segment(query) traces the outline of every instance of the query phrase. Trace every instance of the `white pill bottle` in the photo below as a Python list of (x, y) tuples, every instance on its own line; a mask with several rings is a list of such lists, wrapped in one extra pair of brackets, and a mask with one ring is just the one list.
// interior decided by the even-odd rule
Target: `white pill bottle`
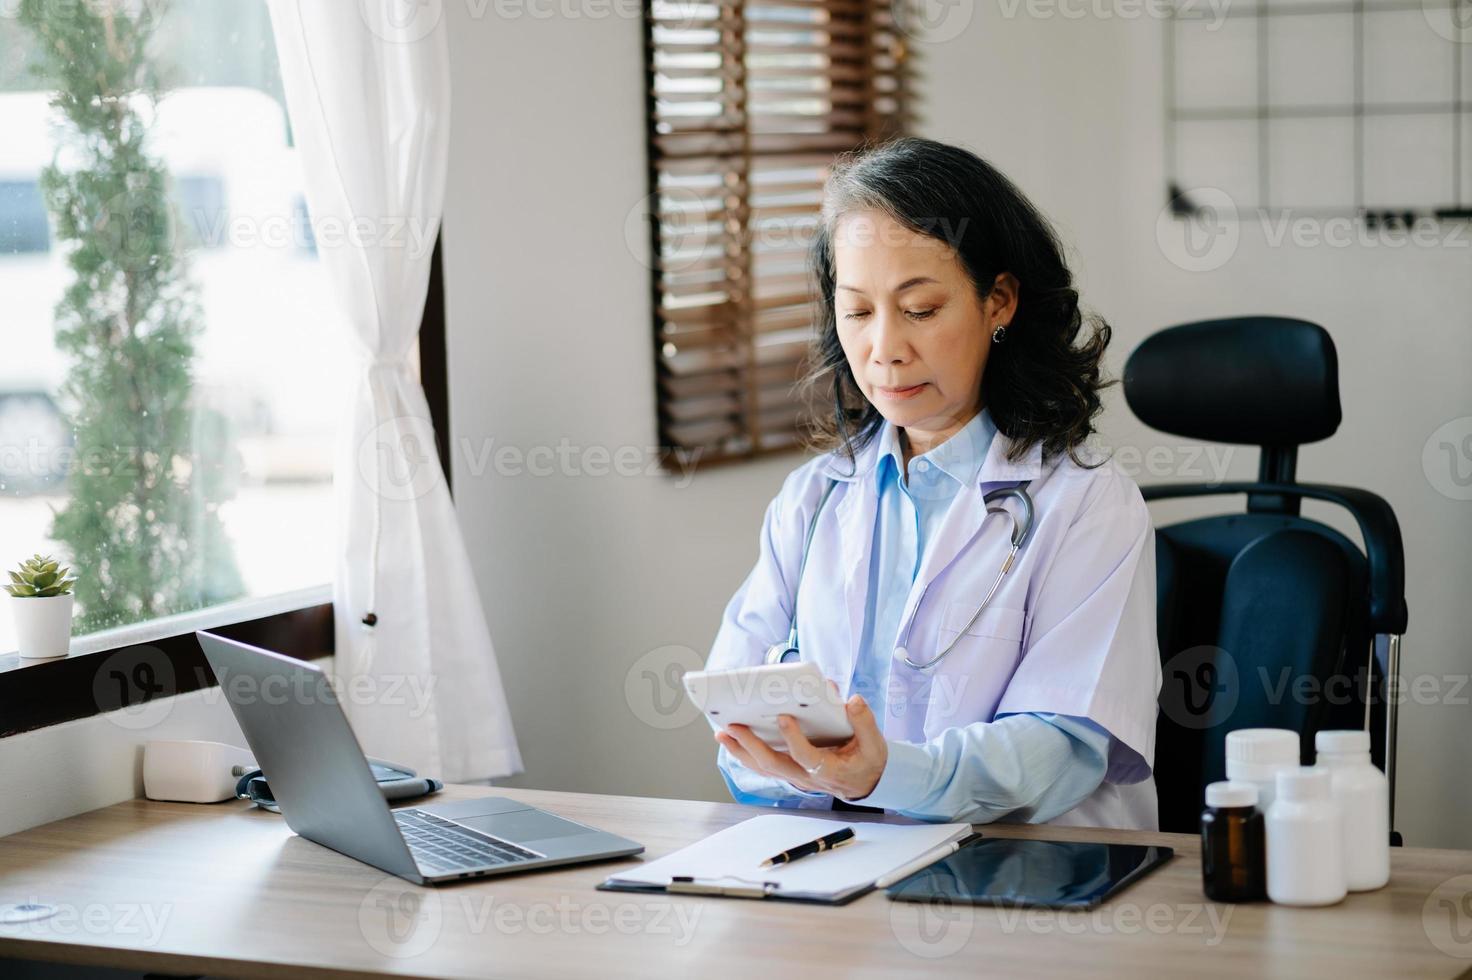
[(1341, 842), (1347, 887), (1351, 891), (1366, 891), (1381, 888), (1388, 882), (1390, 873), (1389, 820), (1389, 790), (1386, 776), (1371, 762), (1369, 733), (1357, 730), (1328, 730), (1316, 734), (1316, 768), (1325, 770), (1331, 775), (1331, 792), (1341, 812)]
[(1332, 795), (1332, 778), (1327, 770), (1310, 767), (1279, 771), (1276, 781), (1276, 797), (1266, 817), (1267, 867), (1267, 892), (1271, 901), (1283, 905), (1318, 906), (1335, 904), (1346, 896), (1346, 887), (1341, 840), (1341, 815)]
[(1226, 737), (1226, 776), (1230, 782), (1250, 782), (1258, 788), (1258, 808), (1265, 814), (1269, 811), (1276, 792), (1276, 776), (1281, 771), (1297, 769), (1300, 765), (1300, 738), (1296, 732), (1284, 729), (1255, 728), (1230, 731)]

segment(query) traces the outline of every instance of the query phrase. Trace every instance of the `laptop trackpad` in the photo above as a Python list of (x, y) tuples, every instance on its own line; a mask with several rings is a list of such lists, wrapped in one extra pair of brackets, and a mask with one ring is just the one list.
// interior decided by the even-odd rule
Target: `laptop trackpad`
[(541, 840), (590, 833), (588, 828), (553, 816), (543, 811), (531, 810), (519, 810), (507, 813), (476, 816), (459, 816), (451, 817), (457, 822), (476, 830), (514, 842)]

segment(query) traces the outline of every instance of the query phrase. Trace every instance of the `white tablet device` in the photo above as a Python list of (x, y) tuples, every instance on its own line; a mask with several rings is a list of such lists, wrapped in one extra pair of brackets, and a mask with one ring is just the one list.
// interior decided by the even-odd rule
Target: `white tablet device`
[(796, 719), (803, 734), (816, 746), (834, 746), (848, 741), (854, 735), (843, 705), (815, 664), (799, 662), (710, 671), (691, 671), (683, 675), (684, 686), (693, 703), (716, 725), (743, 724), (774, 748), (785, 751), (786, 742), (778, 726), (778, 716), (787, 713)]

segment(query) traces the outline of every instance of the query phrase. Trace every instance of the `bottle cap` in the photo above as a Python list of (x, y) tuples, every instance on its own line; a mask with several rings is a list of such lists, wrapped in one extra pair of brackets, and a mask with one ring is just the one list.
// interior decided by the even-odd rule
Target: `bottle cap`
[(1258, 791), (1255, 784), (1241, 782), (1222, 781), (1209, 784), (1205, 791), (1205, 800), (1208, 807), (1246, 807), (1255, 806), (1258, 801)]
[(1341, 753), (1365, 753), (1370, 751), (1371, 743), (1369, 733), (1361, 730), (1326, 730), (1317, 733), (1315, 743), (1318, 752)]
[(1307, 802), (1332, 799), (1332, 776), (1329, 771), (1310, 767), (1296, 767), (1292, 769), (1279, 771), (1276, 776), (1276, 794), (1278, 799), (1296, 802)]
[(1226, 755), (1228, 762), (1265, 763), (1286, 763), (1297, 765), (1299, 761), (1299, 736), (1294, 732), (1284, 729), (1255, 728), (1232, 731), (1226, 737)]

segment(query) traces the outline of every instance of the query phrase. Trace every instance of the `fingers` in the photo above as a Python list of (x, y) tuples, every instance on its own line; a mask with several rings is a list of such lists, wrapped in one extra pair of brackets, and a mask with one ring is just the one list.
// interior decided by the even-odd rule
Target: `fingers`
[(774, 750), (745, 726), (733, 725), (727, 729), (738, 741), (741, 747), (755, 762), (754, 768), (791, 782), (807, 783), (807, 772), (788, 755)]
[(792, 715), (783, 714), (778, 717), (778, 726), (785, 740), (789, 754), (799, 762), (808, 767), (817, 763), (809, 761), (815, 753), (821, 751), (814, 747), (802, 732), (800, 726)]
[(732, 758), (742, 766), (756, 773), (785, 780), (801, 790), (810, 791), (815, 788), (806, 781), (799, 782), (786, 771), (775, 769), (766, 762), (754, 757), (737, 738), (725, 731), (716, 733), (716, 740), (726, 747)]
[(851, 800), (863, 799), (873, 792), (887, 765), (889, 750), (888, 744), (871, 709), (863, 698), (856, 695), (846, 703), (845, 709), (856, 735), (851, 743), (857, 748), (853, 760), (853, 782), (844, 798)]
[(883, 736), (873, 712), (863, 697), (855, 693), (845, 704), (846, 713), (858, 739), (861, 744), (870, 744), (876, 741), (883, 741)]
[(715, 734), (716, 739), (730, 754), (735, 761), (744, 767), (759, 772), (764, 772), (761, 768), (744, 749), (736, 738), (722, 730)]
[(749, 768), (761, 768), (759, 761), (750, 750), (748, 743), (751, 738), (749, 730), (746, 726), (736, 725), (730, 725), (716, 733), (716, 739), (730, 751), (741, 763)]
[[(800, 727), (794, 718), (788, 715), (780, 715), (778, 721), (779, 727), (787, 743), (788, 753), (795, 763), (811, 778), (811, 770), (822, 764), (830, 763), (832, 754), (827, 750), (813, 746), (801, 731)], [(820, 779), (829, 773), (826, 769), (816, 778)]]

